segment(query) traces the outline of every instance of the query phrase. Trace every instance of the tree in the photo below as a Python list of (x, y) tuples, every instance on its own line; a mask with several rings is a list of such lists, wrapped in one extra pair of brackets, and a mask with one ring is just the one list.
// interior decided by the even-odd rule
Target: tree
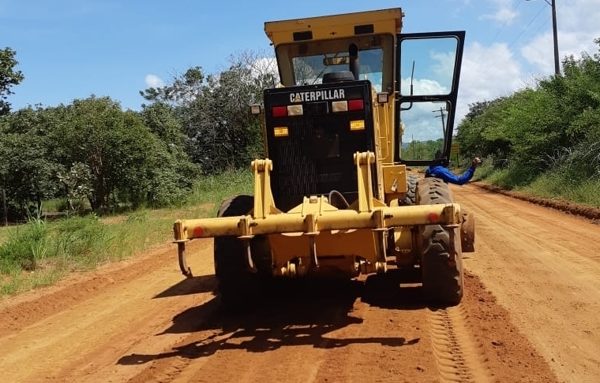
[(88, 200), (92, 197), (91, 176), (91, 171), (87, 165), (82, 163), (75, 163), (66, 171), (58, 171), (58, 180), (63, 184), (65, 191), (69, 212), (75, 212), (84, 210), (81, 204), (74, 203), (84, 200)]
[(18, 63), (15, 58), (16, 52), (8, 47), (4, 49), (0, 49), (0, 116), (8, 114), (10, 111), (10, 103), (6, 101), (9, 95), (12, 94), (11, 87), (20, 83), (25, 78), (21, 72), (14, 69)]
[(192, 101), (202, 94), (204, 87), (204, 83), (206, 78), (201, 67), (197, 66), (188, 69), (183, 75), (175, 77), (172, 84), (157, 88), (152, 87), (139, 92), (142, 97), (149, 101), (169, 104), (175, 106), (182, 106)]
[(47, 132), (52, 120), (51, 114), (40, 108), (34, 109), (29, 107), (3, 117), (0, 129), (0, 187), (5, 189), (10, 209), (14, 218), (21, 218), (31, 214), (41, 214), (42, 200), (54, 197), (60, 188), (55, 176), (60, 166), (54, 159), (51, 153)]
[(72, 105), (57, 108), (56, 112), (62, 116), (61, 122), (54, 127), (51, 134), (54, 142), (59, 143), (54, 151), (58, 161), (67, 169), (73, 170), (76, 166), (87, 174), (81, 180), (88, 194), (92, 210), (101, 210), (112, 209), (124, 204), (135, 207), (145, 203), (156, 204), (167, 203), (180, 194), (182, 185), (176, 175), (174, 180), (168, 176), (177, 174), (176, 162), (168, 149), (168, 144), (160, 140), (144, 123), (143, 117), (139, 113), (128, 111), (124, 113), (118, 103), (106, 97), (99, 98), (93, 96), (83, 100), (75, 100)]
[(199, 175), (199, 167), (191, 162), (186, 150), (188, 143), (188, 138), (183, 132), (181, 121), (177, 116), (176, 109), (162, 102), (157, 102), (148, 106), (144, 106), (141, 117), (145, 125), (161, 141), (161, 146), (156, 153), (162, 165), (154, 168), (151, 191), (148, 197), (148, 201), (153, 204), (163, 205), (180, 199), (182, 190), (191, 189), (194, 179)]
[(186, 136), (186, 150), (192, 160), (201, 166), (202, 171), (206, 173), (216, 173), (228, 168), (247, 167), (251, 160), (263, 154), (262, 136), (259, 120), (250, 114), (249, 105), (262, 102), (262, 91), (268, 87), (274, 87), (278, 80), (274, 59), (247, 51), (229, 59), (231, 64), (228, 69), (215, 75), (205, 75), (200, 67), (192, 67), (183, 74), (174, 78), (172, 83), (161, 88), (150, 88), (140, 92), (147, 100), (155, 104), (169, 104), (179, 120)]
[(262, 91), (252, 77), (251, 69), (240, 64), (236, 64), (217, 76), (209, 76), (206, 86), (202, 95), (189, 105), (185, 122), (192, 149), (191, 156), (194, 161), (200, 164), (203, 170), (208, 173), (215, 173), (230, 168), (247, 167), (251, 160), (260, 154), (262, 147), (259, 121), (250, 114), (250, 104), (256, 103)]

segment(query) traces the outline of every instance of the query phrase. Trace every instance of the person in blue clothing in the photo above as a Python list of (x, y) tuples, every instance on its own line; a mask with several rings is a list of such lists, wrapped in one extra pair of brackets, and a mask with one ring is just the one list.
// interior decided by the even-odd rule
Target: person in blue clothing
[(426, 177), (434, 177), (439, 178), (448, 183), (454, 183), (452, 184), (462, 185), (470, 181), (474, 174), (476, 168), (480, 165), (482, 161), (479, 157), (475, 157), (472, 161), (471, 166), (462, 174), (458, 176), (451, 172), (447, 167), (447, 165), (439, 164), (435, 164), (430, 166), (426, 171)]

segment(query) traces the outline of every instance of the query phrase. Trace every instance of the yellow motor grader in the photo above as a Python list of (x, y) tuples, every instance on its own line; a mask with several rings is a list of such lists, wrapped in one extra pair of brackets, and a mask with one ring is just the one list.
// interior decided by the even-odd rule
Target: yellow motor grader
[(418, 177), (407, 170), (407, 166), (415, 167), (449, 163), (464, 38), (464, 31), (401, 34), (403, 12), (398, 8), (265, 23), (265, 32), (274, 45), (282, 87), (264, 90), (264, 104), (252, 108), (263, 120), (266, 158), (252, 161), (251, 166), (254, 176), (254, 194), (236, 196), (223, 202), (216, 218), (180, 220), (173, 225), (180, 267), (185, 276), (193, 275), (186, 262), (185, 245), (191, 239), (213, 237), (215, 270), (223, 303), (232, 304), (246, 301), (262, 282), (276, 278), (308, 278), (313, 276), (355, 278), (361, 274), (383, 273), (392, 268), (410, 269), (418, 274), (426, 296), (437, 304), (458, 305), (463, 294), (462, 251), (473, 251), (473, 225), (453, 200), (447, 184), (436, 178)]

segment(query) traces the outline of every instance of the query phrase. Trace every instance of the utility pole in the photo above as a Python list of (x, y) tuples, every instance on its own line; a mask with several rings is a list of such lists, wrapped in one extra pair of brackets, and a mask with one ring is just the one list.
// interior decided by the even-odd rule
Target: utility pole
[(4, 188), (2, 188), (2, 192), (1, 194), (2, 198), (3, 214), (3, 220), (4, 226), (8, 226), (7, 213), (6, 192)]
[(436, 118), (440, 118), (442, 123), (442, 126), (444, 137), (446, 136), (445, 116), (446, 109), (443, 108), (445, 107), (440, 107), (439, 110), (435, 110), (431, 112), (434, 113), (439, 113), (439, 116), (435, 116)]
[[(560, 75), (560, 62), (559, 58), (558, 39), (557, 27), (556, 4), (556, 0), (551, 0), (551, 2), (544, 0), (551, 8), (552, 10), (553, 35), (554, 60), (555, 68), (555, 75), (558, 76)], [(530, 1), (532, 0), (525, 0)]]
[(555, 0), (552, 0), (551, 4), (552, 10), (553, 33), (554, 51), (555, 71), (555, 75), (558, 76), (560, 75), (560, 69), (559, 56), (558, 43), (557, 24), (556, 9)]

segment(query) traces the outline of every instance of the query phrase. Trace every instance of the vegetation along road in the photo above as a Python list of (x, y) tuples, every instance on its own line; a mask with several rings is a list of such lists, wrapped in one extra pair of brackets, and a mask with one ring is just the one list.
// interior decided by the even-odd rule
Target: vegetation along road
[(284, 381), (293, 382), (371, 381), (552, 382), (595, 382), (600, 374), (600, 267), (600, 227), (588, 221), (471, 186), (454, 189), (458, 201), (477, 215), (477, 251), (467, 260), (466, 296), (458, 307), (439, 310), (423, 305), (418, 285), (403, 285), (401, 289), (371, 280), (319, 285), (307, 290), (291, 287), (261, 303), (259, 308), (241, 314), (223, 313), (213, 292), (216, 282), (213, 273), (211, 240), (192, 242), (194, 278), (186, 280), (179, 274), (173, 246), (165, 245), (140, 256), (63, 280), (56, 286), (26, 293), (3, 301), (0, 306), (0, 367), (4, 381), (21, 382), (58, 381), (126, 382), (173, 381), (227, 382)]

